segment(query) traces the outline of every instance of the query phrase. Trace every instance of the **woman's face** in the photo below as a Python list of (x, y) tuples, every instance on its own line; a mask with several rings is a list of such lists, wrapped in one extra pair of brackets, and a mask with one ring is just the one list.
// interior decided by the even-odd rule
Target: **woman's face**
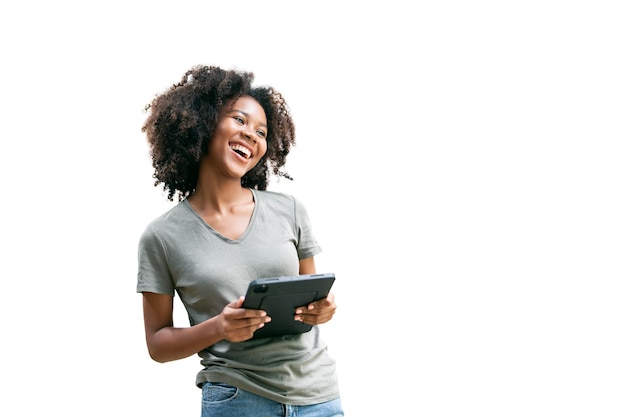
[(268, 130), (266, 116), (262, 107), (254, 98), (247, 96), (243, 96), (224, 108), (220, 115), (207, 157), (209, 158), (211, 167), (219, 167), (220, 172), (227, 176), (240, 178), (257, 164), (267, 151), (267, 136)]

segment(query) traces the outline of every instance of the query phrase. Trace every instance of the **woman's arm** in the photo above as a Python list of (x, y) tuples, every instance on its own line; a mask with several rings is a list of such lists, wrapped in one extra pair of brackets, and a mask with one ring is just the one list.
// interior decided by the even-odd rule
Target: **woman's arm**
[(310, 258), (301, 259), (299, 262), (299, 275), (315, 274), (316, 272), (314, 257), (308, 257)]
[(168, 295), (143, 292), (143, 306), (146, 341), (151, 358), (158, 362), (166, 362), (184, 358), (192, 355), (224, 339), (234, 342), (246, 340), (252, 337), (254, 331), (262, 327), (269, 319), (264, 311), (241, 308), (243, 297), (228, 304), (220, 314), (194, 326), (183, 328), (173, 327), (173, 297)]

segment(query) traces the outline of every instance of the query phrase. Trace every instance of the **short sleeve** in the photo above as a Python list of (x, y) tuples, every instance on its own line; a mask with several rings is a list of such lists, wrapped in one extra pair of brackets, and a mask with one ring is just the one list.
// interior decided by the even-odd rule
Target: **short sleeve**
[(296, 235), (298, 239), (297, 247), (298, 259), (305, 259), (316, 255), (322, 251), (322, 249), (315, 238), (313, 234), (312, 226), (305, 206), (296, 199), (295, 199), (295, 207)]
[(149, 226), (142, 235), (139, 242), (138, 259), (137, 292), (152, 292), (174, 296), (175, 286), (168, 266), (166, 252), (164, 246), (152, 227)]

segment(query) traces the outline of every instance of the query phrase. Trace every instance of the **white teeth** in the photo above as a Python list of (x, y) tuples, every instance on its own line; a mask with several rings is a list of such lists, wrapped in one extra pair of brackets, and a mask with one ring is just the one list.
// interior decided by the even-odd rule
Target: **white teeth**
[(247, 148), (241, 145), (237, 144), (231, 144), (230, 147), (232, 150), (242, 154), (246, 159), (250, 158), (251, 154), (250, 150)]

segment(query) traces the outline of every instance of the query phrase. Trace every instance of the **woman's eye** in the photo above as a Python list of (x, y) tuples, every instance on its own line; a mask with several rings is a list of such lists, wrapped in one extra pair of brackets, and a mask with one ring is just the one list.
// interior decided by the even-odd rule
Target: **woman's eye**
[(243, 118), (242, 118), (238, 116), (234, 116), (233, 119), (234, 117), (234, 121), (235, 119), (238, 123), (243, 124), (244, 122)]
[(260, 137), (265, 138), (266, 138), (266, 132), (260, 130), (258, 131), (257, 132), (257, 133)]

